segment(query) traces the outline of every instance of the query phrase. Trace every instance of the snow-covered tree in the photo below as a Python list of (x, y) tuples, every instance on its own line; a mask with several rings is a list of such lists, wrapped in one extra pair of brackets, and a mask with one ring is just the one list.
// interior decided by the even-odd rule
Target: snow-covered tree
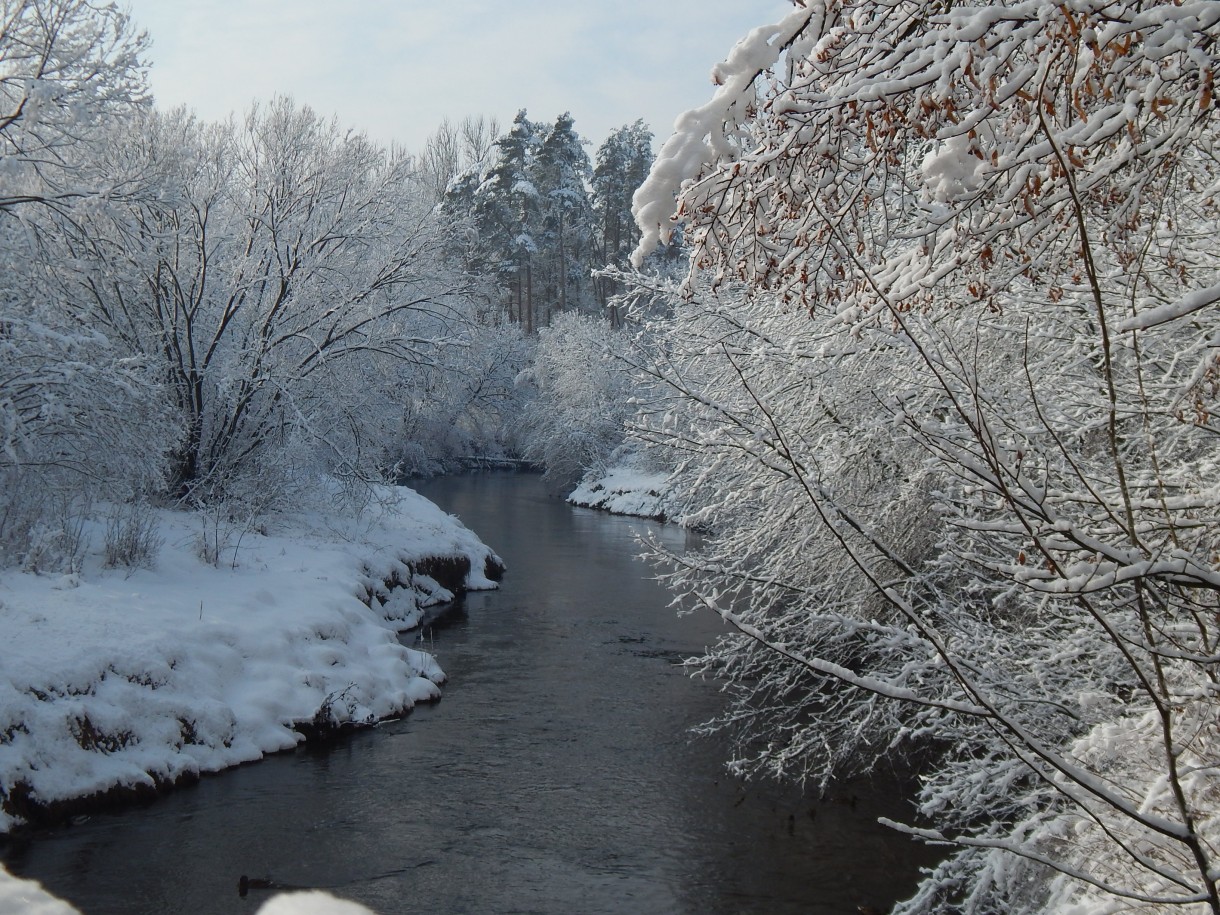
[(467, 116), (456, 124), (447, 119), (442, 122), (425, 143), (417, 158), (417, 165), (423, 183), (435, 203), (441, 203), (453, 182), (464, 176), (479, 176), (488, 166), (500, 129), (497, 119), (481, 116)]
[(602, 317), (569, 312), (557, 316), (550, 326), (540, 330), (533, 364), (525, 375), (535, 392), (523, 420), (526, 456), (545, 465), (548, 484), (557, 491), (569, 490), (587, 471), (605, 471), (616, 448), (623, 442), (625, 423), (632, 411), (631, 395), (635, 385), (623, 357), (630, 345), (629, 336), (612, 328)]
[(463, 182), (451, 192), (449, 211), (457, 220), (468, 216), (474, 238), (469, 248), (468, 269), (489, 271), (494, 274), (505, 293), (505, 302), (511, 316), (530, 333), (537, 323), (534, 296), (534, 259), (538, 252), (540, 197), (530, 175), (543, 126), (529, 120), (523, 109), (517, 115), (509, 132), (497, 140), (493, 162), (478, 184), (472, 187)]
[[(95, 497), (129, 499), (166, 486), (195, 501), (245, 499), (265, 507), (320, 470), (360, 483), (387, 470), (411, 448), (403, 439), (447, 430), (423, 450), (443, 458), (465, 448), (501, 447), (497, 417), (523, 393), (510, 383), (527, 359), (519, 334), (499, 324), (484, 282), (461, 274), (443, 250), (450, 236), (434, 212), (437, 175), (282, 98), (255, 108), (242, 120), (208, 126), (183, 111), (157, 113), (147, 97), (139, 55), (146, 43), (117, 8), (78, 0), (0, 0), (0, 553), (40, 565), (57, 551), (70, 563), (72, 529)], [(481, 168), (495, 131), (491, 121), (469, 119), (450, 131), (457, 144), (456, 168)]]
[(70, 271), (64, 278), (65, 290), (87, 304), (91, 320), (158, 367), (188, 428), (175, 471), (180, 492), (195, 499), (270, 498), (314, 468), (358, 480), (383, 471), (403, 416), (398, 392), (414, 367), (432, 365), (447, 338), (459, 333), (467, 282), (445, 263), (427, 195), (416, 185), (410, 157), (387, 153), (362, 135), (348, 133), (286, 98), (253, 108), (240, 125), (205, 126), (181, 112), (157, 116), (112, 154), (139, 158), (146, 170), (164, 176), (161, 196), (132, 206), (92, 236), (118, 239), (114, 244), (79, 244), (71, 253), (93, 267), (82, 276)]
[(539, 289), (548, 324), (554, 314), (572, 309), (589, 310), (594, 307), (591, 282), (592, 230), (592, 213), (588, 190), (590, 163), (583, 147), (584, 142), (575, 132), (571, 115), (566, 113), (558, 117), (539, 145), (531, 173), (534, 186), (539, 190), (542, 252)]
[[(592, 181), (592, 205), (594, 210), (596, 257), (600, 267), (625, 267), (641, 236), (631, 212), (632, 198), (647, 176), (653, 160), (652, 145), (653, 135), (641, 119), (633, 124), (621, 127), (612, 132), (597, 150)], [(611, 309), (611, 299), (620, 291), (616, 283), (604, 275), (596, 280), (596, 292), (602, 309)], [(612, 323), (617, 323), (617, 314), (611, 310)]]
[(125, 175), (100, 175), (91, 170), (88, 154), (91, 138), (100, 130), (113, 129), (117, 119), (132, 116), (147, 103), (144, 72), (140, 57), (147, 44), (147, 36), (136, 32), (127, 15), (116, 7), (83, 0), (0, 0), (0, 210), (34, 203), (49, 207), (66, 207), (84, 198), (121, 195), (126, 189)]
[(601, 252), (605, 264), (625, 266), (640, 237), (631, 209), (633, 195), (648, 176), (653, 159), (652, 145), (653, 134), (641, 119), (613, 131), (598, 149), (592, 179), (594, 209), (598, 222)]
[(450, 183), (442, 209), (454, 229), (455, 246), (470, 272), (494, 276), (501, 289), (501, 299), (508, 314), (531, 334), (547, 324), (555, 314), (572, 309), (590, 311), (597, 309), (591, 274), (601, 263), (594, 242), (593, 216), (589, 190), (590, 164), (570, 114), (560, 115), (551, 127), (529, 120), (525, 111), (519, 112), (509, 132), (497, 140), (495, 153), (487, 170), (466, 172)]
[(178, 435), (174, 416), (161, 401), (161, 393), (147, 367), (116, 350), (101, 334), (62, 326), (55, 315), (43, 322), (29, 301), (16, 300), (11, 288), (1, 291), (5, 315), (0, 336), (0, 563), (16, 562), (32, 568), (71, 567), (76, 559), (73, 529), (97, 499), (130, 500), (160, 489), (165, 485), (166, 454)]
[(137, 171), (105, 167), (99, 151), (147, 108), (140, 53), (146, 43), (117, 8), (74, 0), (6, 0), (0, 3), (0, 555), (36, 567), (73, 564), (80, 520), (94, 498), (134, 498), (164, 484), (166, 453), (177, 439), (174, 419), (163, 403), (155, 371), (87, 320), (73, 297), (65, 294), (58, 277), (87, 269), (65, 254), (63, 239), (84, 237), (89, 216), (106, 211), (118, 200), (142, 193), (149, 185)]
[(1220, 186), (1214, 89), (1220, 34), (1220, 4), (1201, 2), (954, 3), (811, 0), (745, 38), (713, 75), (720, 87), (710, 103), (684, 117), (634, 202), (644, 238), (637, 259), (680, 224), (693, 253), (665, 345), (644, 369), (677, 396), (644, 420), (646, 437), (680, 458), (689, 518), (715, 532), (699, 554), (673, 558), (672, 585), (685, 600), (717, 612), (737, 628), (705, 661), (735, 686), (737, 700), (720, 722), (743, 728), (737, 767), (819, 778), (868, 769), (888, 752), (936, 748), (921, 789), (919, 835), (958, 846), (901, 911), (1076, 912), (1185, 909), (1219, 913), (1220, 783), (1215, 768), (1220, 596), (1220, 491), (1216, 490), (1220, 396), (1220, 262), (1214, 242)]
[(403, 473), (431, 473), (453, 468), (470, 459), (519, 458), (522, 448), (520, 424), (530, 392), (516, 381), (529, 364), (534, 347), (519, 325), (504, 318), (497, 324), (480, 317), (467, 323), (460, 334), (438, 353), (438, 360), (430, 366), (420, 366), (408, 376), (399, 392), (404, 411), (398, 460)]

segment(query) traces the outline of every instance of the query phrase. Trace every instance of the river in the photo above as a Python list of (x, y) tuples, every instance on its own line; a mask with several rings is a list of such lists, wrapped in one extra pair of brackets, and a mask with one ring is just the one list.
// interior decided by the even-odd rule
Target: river
[(104, 816), (0, 848), (5, 865), (93, 915), (108, 913), (253, 913), (269, 894), (261, 889), (237, 895), (241, 874), (286, 886), (321, 887), (385, 913), (808, 913), (842, 915), (870, 907), (880, 912), (914, 888), (918, 864), (931, 861), (927, 850), (876, 824), (876, 816), (907, 814), (897, 789), (856, 784), (825, 800), (769, 783), (742, 783), (724, 774), (725, 740), (691, 737), (689, 728), (713, 715), (723, 700), (715, 683), (689, 679), (675, 662), (715, 639), (721, 623), (702, 615), (678, 617), (638, 554), (636, 532), (649, 528), (679, 548), (684, 534), (679, 529), (577, 509), (547, 497), (537, 475), (496, 473), (427, 480), (415, 488), (464, 521), (503, 557), (509, 568), (500, 590), (467, 595), (442, 621), (419, 635), (449, 675), (442, 700), (324, 751), (302, 749), (211, 777), (144, 807)]

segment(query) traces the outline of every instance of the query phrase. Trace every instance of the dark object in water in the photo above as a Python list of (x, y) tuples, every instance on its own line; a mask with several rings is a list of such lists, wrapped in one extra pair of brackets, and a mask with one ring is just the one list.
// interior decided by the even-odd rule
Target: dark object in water
[(238, 892), (240, 897), (245, 898), (251, 890), (294, 890), (303, 888), (278, 883), (268, 878), (252, 878), (242, 874), (238, 882)]

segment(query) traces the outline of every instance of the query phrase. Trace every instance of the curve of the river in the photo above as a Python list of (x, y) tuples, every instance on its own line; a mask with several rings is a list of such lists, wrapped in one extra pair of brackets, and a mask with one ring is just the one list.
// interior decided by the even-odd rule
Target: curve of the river
[(109, 913), (252, 913), (268, 896), (263, 889), (238, 897), (238, 877), (244, 874), (285, 886), (322, 887), (384, 913), (826, 913), (882, 911), (911, 890), (928, 851), (875, 823), (876, 816), (906, 814), (893, 789), (856, 785), (829, 799), (804, 797), (791, 787), (739, 782), (723, 773), (724, 741), (690, 736), (689, 728), (713, 715), (723, 699), (714, 683), (689, 679), (674, 662), (714, 640), (720, 623), (702, 616), (676, 616), (648, 567), (637, 560), (636, 532), (647, 527), (680, 546), (681, 530), (577, 509), (547, 497), (536, 475), (488, 474), (429, 480), (416, 488), (461, 519), (504, 557), (509, 570), (499, 591), (470, 594), (425, 638), (449, 676), (442, 701), (320, 752), (303, 749), (214, 777), (146, 806), (44, 834), (1, 850), (10, 871), (39, 881), (89, 915)]

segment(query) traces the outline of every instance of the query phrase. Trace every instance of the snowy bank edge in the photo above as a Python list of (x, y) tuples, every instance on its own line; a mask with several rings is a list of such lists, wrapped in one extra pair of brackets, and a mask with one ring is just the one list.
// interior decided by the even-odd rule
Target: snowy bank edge
[[(0, 865), (0, 915), (81, 915), (78, 909), (49, 893), (37, 882), (14, 877)], [(372, 915), (372, 910), (322, 891), (307, 891), (281, 894), (271, 898), (258, 909), (257, 915)]]
[(643, 471), (627, 466), (616, 466), (602, 473), (587, 475), (567, 497), (567, 501), (573, 505), (607, 512), (613, 514), (649, 519), (664, 522), (673, 519), (669, 495), (669, 478), (667, 474)]
[[(457, 520), (408, 488), (386, 488), (375, 517), (360, 518), (358, 535), (320, 516), (295, 521), (286, 534), (252, 537), (242, 552), (241, 572), (204, 566), (178, 543), (163, 550), (158, 572), (100, 571), (96, 566), (59, 580), (9, 571), (0, 574), (0, 638), (23, 649), (0, 673), (0, 836), (29, 827), (63, 823), (79, 815), (139, 802), (197, 778), (294, 748), (308, 739), (325, 739), (404, 715), (418, 702), (436, 699), (445, 675), (430, 655), (401, 645), (397, 635), (419, 623), (425, 611), (451, 601), (459, 591), (494, 588), (503, 561)], [(192, 519), (181, 513), (161, 513), (168, 541), (181, 540)]]

